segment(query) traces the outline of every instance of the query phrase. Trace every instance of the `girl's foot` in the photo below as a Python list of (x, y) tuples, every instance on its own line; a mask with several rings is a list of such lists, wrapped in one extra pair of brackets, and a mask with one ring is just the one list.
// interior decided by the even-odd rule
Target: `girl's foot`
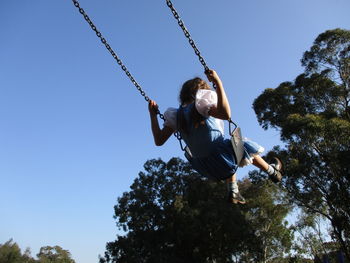
[(281, 172), (282, 166), (282, 162), (276, 157), (274, 157), (274, 160), (272, 164), (269, 165), (272, 166), (274, 170), (274, 172), (273, 174), (269, 174), (269, 178), (272, 182), (277, 183), (281, 182), (283, 176)]
[(246, 203), (245, 198), (238, 192), (234, 193), (236, 192), (230, 191), (228, 194), (228, 202), (232, 204), (238, 204), (236, 203), (244, 204)]

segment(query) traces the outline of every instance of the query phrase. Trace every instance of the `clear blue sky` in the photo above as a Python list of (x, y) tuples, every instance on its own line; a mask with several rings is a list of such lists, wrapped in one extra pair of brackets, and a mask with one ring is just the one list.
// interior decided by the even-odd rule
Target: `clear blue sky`
[[(146, 103), (93, 33), (70, 0), (60, 1), (36, 0), (27, 1), (1, 0), (0, 5), (0, 181), (0, 244), (12, 238), (23, 248), (30, 247), (34, 256), (41, 246), (58, 245), (70, 251), (77, 263), (95, 263), (99, 254), (103, 254), (106, 242), (114, 240), (118, 232), (113, 217), (116, 200), (131, 184), (147, 159), (162, 157), (165, 161), (174, 156), (183, 156), (174, 137), (163, 147), (155, 147), (152, 140)], [(224, 82), (231, 104), (233, 117), (241, 126), (245, 135), (270, 149), (273, 145), (280, 144), (278, 131), (264, 131), (258, 124), (252, 106), (253, 100), (266, 88), (273, 88), (283, 81), (291, 81), (302, 72), (300, 61), (302, 55), (312, 44), (317, 35), (329, 29), (350, 27), (349, 0), (223, 0), (215, 1), (207, 0), (177, 1), (173, 3), (181, 15), (210, 67), (216, 69)], [(203, 76), (202, 68), (167, 7), (165, 1), (107, 0), (102, 1), (80, 0), (80, 4), (87, 12), (149, 96), (158, 102), (162, 111), (171, 106), (177, 106), (177, 94), (182, 82), (195, 76)], [(249, 168), (239, 171), (239, 179), (246, 175)]]

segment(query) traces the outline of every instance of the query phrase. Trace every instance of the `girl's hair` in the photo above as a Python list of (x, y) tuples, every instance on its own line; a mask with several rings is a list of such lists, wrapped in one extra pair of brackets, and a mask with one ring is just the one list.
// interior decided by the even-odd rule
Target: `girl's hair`
[[(196, 94), (199, 89), (206, 89), (210, 90), (210, 86), (208, 85), (206, 81), (205, 81), (200, 78), (196, 77), (185, 82), (182, 87), (179, 95), (179, 99), (181, 106), (187, 105), (195, 102), (195, 100)], [(184, 116), (184, 114), (180, 106), (180, 111), (178, 117), (178, 121), (179, 129), (184, 132), (187, 133), (189, 132), (189, 128)], [(195, 105), (194, 105), (191, 110), (191, 116), (194, 127), (198, 127), (199, 125), (203, 120), (204, 119), (202, 115), (200, 115), (196, 109)]]

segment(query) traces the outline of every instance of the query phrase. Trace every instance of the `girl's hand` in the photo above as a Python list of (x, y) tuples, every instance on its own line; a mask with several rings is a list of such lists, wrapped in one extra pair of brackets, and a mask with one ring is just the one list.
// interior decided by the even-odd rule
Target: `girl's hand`
[(149, 111), (151, 115), (156, 115), (158, 111), (158, 106), (156, 102), (152, 100), (150, 100), (148, 106)]
[(210, 82), (219, 83), (217, 82), (221, 81), (218, 75), (215, 70), (208, 69), (210, 70), (205, 71), (205, 73), (207, 77)]

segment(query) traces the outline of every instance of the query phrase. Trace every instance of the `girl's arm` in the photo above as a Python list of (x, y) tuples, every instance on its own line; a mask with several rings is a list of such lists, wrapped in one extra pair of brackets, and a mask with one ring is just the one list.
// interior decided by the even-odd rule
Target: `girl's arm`
[(155, 101), (151, 100), (149, 102), (149, 107), (148, 105), (150, 116), (152, 132), (154, 139), (155, 145), (160, 146), (164, 144), (174, 132), (174, 130), (166, 125), (163, 129), (160, 129), (158, 120), (157, 116), (158, 106)]
[(209, 81), (214, 83), (216, 86), (216, 91), (218, 98), (217, 105), (212, 107), (209, 111), (209, 115), (220, 119), (227, 120), (231, 118), (231, 112), (229, 103), (222, 83), (221, 80), (218, 75), (214, 70), (209, 70), (204, 73), (207, 75)]

